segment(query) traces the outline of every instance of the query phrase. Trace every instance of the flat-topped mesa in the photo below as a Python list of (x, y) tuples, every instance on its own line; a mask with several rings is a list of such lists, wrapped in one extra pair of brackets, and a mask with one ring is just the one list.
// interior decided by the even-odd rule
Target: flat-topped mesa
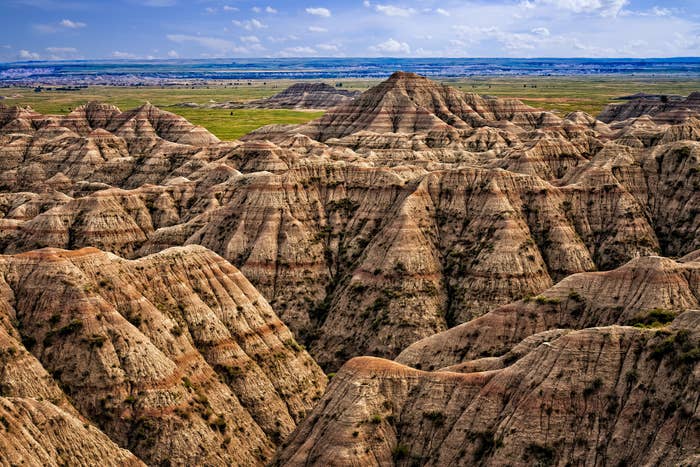
[(249, 102), (243, 105), (244, 107), (255, 108), (268, 108), (272, 109), (277, 108), (302, 109), (328, 109), (351, 101), (361, 93), (358, 91), (349, 91), (323, 83), (296, 83), (279, 93), (268, 98), (255, 100)]
[(623, 103), (608, 104), (597, 118), (606, 123), (618, 122), (647, 115), (651, 116), (656, 123), (664, 124), (679, 124), (692, 117), (700, 118), (700, 92), (696, 91), (686, 97), (662, 95), (649, 95), (643, 94), (626, 97)]
[[(79, 250), (44, 249), (0, 258), (0, 319), (9, 329), (0, 328), (0, 361), (3, 365), (0, 381), (4, 396), (23, 398), (43, 396), (75, 418), (83, 418), (96, 425), (88, 429), (102, 436), (86, 437), (85, 443), (103, 443), (105, 456), (117, 455), (115, 443), (150, 465), (171, 462), (178, 464), (261, 465), (271, 456), (276, 445), (293, 430), (325, 388), (326, 377), (274, 313), (266, 301), (235, 267), (201, 246), (174, 248), (130, 262), (91, 247)], [(0, 430), (0, 444), (15, 441)], [(55, 430), (70, 429), (70, 420), (56, 425)], [(137, 460), (129, 453), (122, 453), (123, 458)], [(4, 403), (0, 396), (0, 414)], [(13, 427), (19, 422), (8, 420)]]

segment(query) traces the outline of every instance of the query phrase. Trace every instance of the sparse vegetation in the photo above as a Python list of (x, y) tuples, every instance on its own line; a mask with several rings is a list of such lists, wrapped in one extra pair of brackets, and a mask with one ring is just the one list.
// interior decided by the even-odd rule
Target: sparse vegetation
[(677, 315), (677, 313), (673, 311), (659, 308), (656, 308), (637, 315), (628, 322), (627, 324), (637, 327), (644, 328), (652, 328), (661, 327), (673, 321)]

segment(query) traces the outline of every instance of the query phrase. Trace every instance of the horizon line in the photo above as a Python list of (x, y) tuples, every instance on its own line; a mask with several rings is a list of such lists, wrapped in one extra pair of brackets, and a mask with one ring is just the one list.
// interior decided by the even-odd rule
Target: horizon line
[(0, 61), (0, 64), (62, 63), (89, 62), (131, 63), (146, 62), (208, 61), (217, 60), (354, 60), (358, 59), (367, 60), (382, 60), (386, 59), (395, 60), (512, 60), (628, 60), (632, 61), (651, 60), (700, 60), (700, 56), (640, 57), (594, 57), (578, 56), (556, 57), (551, 56), (533, 57), (504, 57), (500, 56), (460, 57), (439, 56), (421, 57), (408, 57), (386, 56), (377, 57), (357, 56), (336, 57), (332, 56), (301, 56), (297, 57), (221, 57), (199, 58), (190, 57), (168, 58), (97, 58), (28, 60)]

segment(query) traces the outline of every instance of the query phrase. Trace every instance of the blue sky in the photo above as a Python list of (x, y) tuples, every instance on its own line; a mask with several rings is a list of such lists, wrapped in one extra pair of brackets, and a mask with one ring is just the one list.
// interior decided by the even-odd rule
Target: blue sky
[(43, 59), (257, 57), (353, 56), (358, 57), (650, 57), (700, 56), (700, 0), (657, 1), (653, 0), (495, 0), (491, 1), (415, 0), (309, 0), (302, 1), (192, 0), (0, 0), (0, 15), (3, 27), (0, 31), (0, 61)]

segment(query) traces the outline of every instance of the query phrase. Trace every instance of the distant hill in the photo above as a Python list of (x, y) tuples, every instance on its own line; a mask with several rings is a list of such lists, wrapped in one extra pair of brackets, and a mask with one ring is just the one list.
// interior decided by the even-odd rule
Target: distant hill
[(314, 109), (329, 109), (350, 102), (359, 95), (360, 91), (350, 91), (339, 89), (324, 83), (298, 83), (291, 86), (282, 92), (270, 97), (251, 101), (246, 103), (231, 102), (206, 104), (184, 103), (179, 106), (194, 108), (212, 108), (229, 109), (252, 108), (275, 109), (295, 109), (299, 110)]

